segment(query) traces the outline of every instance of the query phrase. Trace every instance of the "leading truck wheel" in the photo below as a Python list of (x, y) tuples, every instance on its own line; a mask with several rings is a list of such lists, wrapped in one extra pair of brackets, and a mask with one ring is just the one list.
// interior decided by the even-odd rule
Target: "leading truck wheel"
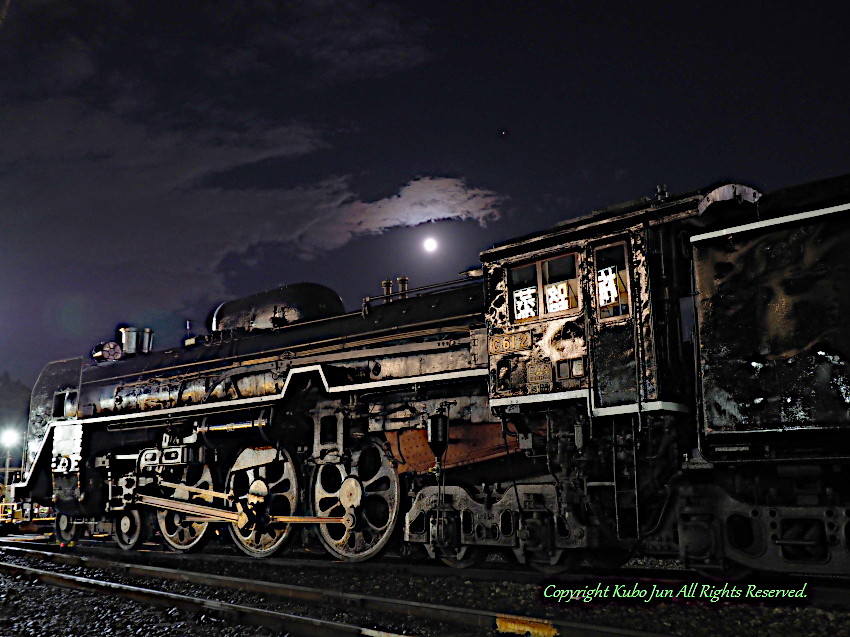
[(352, 453), (350, 470), (343, 464), (330, 464), (320, 465), (314, 474), (311, 492), (313, 509), (316, 516), (341, 518), (347, 515), (353, 516), (353, 525), (334, 523), (317, 525), (319, 539), (330, 554), (336, 558), (347, 561), (363, 561), (376, 555), (388, 545), (398, 520), (400, 507), (400, 482), (393, 463), (378, 443), (371, 441)]
[(63, 544), (68, 544), (76, 542), (82, 536), (82, 530), (81, 526), (74, 523), (74, 519), (69, 515), (62, 513), (57, 513), (54, 522), (55, 533), (57, 541)]
[(249, 556), (260, 558), (270, 556), (285, 546), (293, 534), (296, 525), (271, 521), (274, 516), (295, 516), (299, 498), (299, 482), (296, 468), (291, 456), (285, 449), (272, 447), (249, 447), (240, 452), (229, 472), (226, 481), (226, 488), (240, 518), (229, 526), (231, 536), (238, 548)]
[(128, 509), (119, 513), (113, 523), (112, 538), (121, 549), (130, 550), (135, 549), (149, 539), (151, 531), (147, 513), (134, 509)]

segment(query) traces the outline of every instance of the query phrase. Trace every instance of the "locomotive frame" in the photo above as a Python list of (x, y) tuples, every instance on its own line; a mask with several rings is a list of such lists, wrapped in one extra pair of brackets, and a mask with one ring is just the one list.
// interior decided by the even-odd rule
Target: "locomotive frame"
[[(674, 556), (703, 570), (723, 573), (743, 568), (814, 573), (850, 572), (846, 432), (850, 392), (843, 365), (850, 353), (843, 274), (850, 265), (850, 177), (768, 193), (735, 183), (627, 202), (494, 247), (481, 254), (482, 269), (466, 279), (410, 290), (400, 276), (400, 290), (365, 300), (360, 312), (344, 313), (335, 294), (316, 284), (291, 285), (220, 306), (210, 335), (160, 353), (130, 346), (124, 359), (86, 365), (81, 358), (48, 364), (33, 390), (30, 430), (45, 429), (41, 448), (14, 494), (25, 515), (36, 504), (55, 507), (59, 539), (72, 542), (86, 524), (107, 524), (119, 545), (132, 550), (156, 530), (171, 549), (199, 549), (217, 527), (226, 526), (236, 546), (252, 557), (265, 557), (284, 547), (304, 528), (303, 541), (317, 543), (337, 559), (369, 560), (398, 539), (404, 552), (419, 548), (453, 566), (466, 566), (497, 549), (548, 573), (586, 560), (614, 566), (635, 553)], [(826, 330), (811, 327), (824, 314), (832, 323)]]

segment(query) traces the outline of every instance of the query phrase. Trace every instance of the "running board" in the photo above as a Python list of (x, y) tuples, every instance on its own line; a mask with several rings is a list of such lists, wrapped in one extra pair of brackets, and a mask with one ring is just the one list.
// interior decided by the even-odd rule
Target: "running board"
[[(135, 498), (138, 503), (161, 509), (169, 510), (189, 514), (192, 518), (186, 521), (207, 522), (224, 522), (237, 523), (240, 517), (240, 513), (192, 503), (187, 501), (173, 500), (145, 495), (139, 495)], [(335, 517), (289, 516), (269, 516), (269, 523), (284, 523), (295, 524), (302, 523), (306, 524), (313, 523), (353, 525), (354, 516), (346, 516), (341, 518)]]

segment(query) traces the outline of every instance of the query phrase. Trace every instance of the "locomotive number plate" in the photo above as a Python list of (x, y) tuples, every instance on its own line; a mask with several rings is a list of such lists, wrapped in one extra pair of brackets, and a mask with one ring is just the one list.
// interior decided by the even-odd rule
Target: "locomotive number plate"
[(532, 344), (531, 331), (518, 332), (490, 337), (489, 342), (489, 354), (498, 354), (511, 352), (531, 349)]
[(549, 384), (552, 380), (552, 365), (548, 363), (537, 363), (535, 364), (529, 364), (527, 370), (527, 381), (531, 384), (538, 384), (542, 383)]

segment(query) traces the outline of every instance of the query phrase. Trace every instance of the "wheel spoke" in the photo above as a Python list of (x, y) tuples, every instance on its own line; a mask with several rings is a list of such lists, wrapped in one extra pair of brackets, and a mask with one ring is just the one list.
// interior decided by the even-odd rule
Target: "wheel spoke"
[(318, 524), (319, 536), (328, 551), (336, 557), (351, 561), (364, 560), (377, 554), (387, 545), (399, 515), (399, 481), (393, 465), (380, 446), (374, 442), (368, 442), (364, 447), (351, 453), (351, 472), (346, 471), (342, 465), (323, 465), (316, 471), (311, 492), (313, 508), (318, 516), (339, 517), (350, 512), (354, 513), (355, 523), (352, 529), (340, 524)]
[[(363, 483), (364, 488), (371, 493), (386, 491), (390, 490), (393, 487), (390, 479), (390, 474), (395, 471), (390, 465), (384, 465), (373, 477)], [(385, 488), (377, 488), (385, 484), (380, 482), (382, 478), (387, 478), (387, 480)], [(370, 489), (371, 485), (375, 485), (375, 489)]]
[(289, 539), (294, 529), (293, 525), (276, 523), (263, 525), (258, 521), (267, 516), (295, 514), (298, 506), (298, 485), (297, 470), (287, 450), (279, 449), (272, 460), (263, 464), (248, 466), (243, 466), (261, 456), (261, 451), (267, 459), (269, 447), (244, 449), (237, 457), (226, 481), (226, 491), (232, 495), (236, 510), (241, 514), (240, 519), (230, 525), (231, 536), (239, 549), (254, 557), (265, 557), (280, 549)]
[(119, 547), (125, 550), (130, 550), (136, 548), (147, 540), (149, 535), (149, 530), (147, 513), (134, 509), (128, 509), (119, 513), (113, 523), (112, 537)]
[[(170, 511), (157, 511), (157, 522), (162, 536), (167, 545), (174, 550), (183, 552), (198, 549), (208, 539), (211, 526), (209, 522), (184, 522), (185, 515)], [(210, 490), (216, 490), (209, 465), (204, 465), (200, 467), (188, 467), (183, 469), (181, 474), (168, 476), (168, 481), (195, 488)], [(198, 503), (204, 505), (209, 505), (213, 503), (213, 497), (209, 495), (200, 495), (179, 487), (166, 494), (173, 499)]]

